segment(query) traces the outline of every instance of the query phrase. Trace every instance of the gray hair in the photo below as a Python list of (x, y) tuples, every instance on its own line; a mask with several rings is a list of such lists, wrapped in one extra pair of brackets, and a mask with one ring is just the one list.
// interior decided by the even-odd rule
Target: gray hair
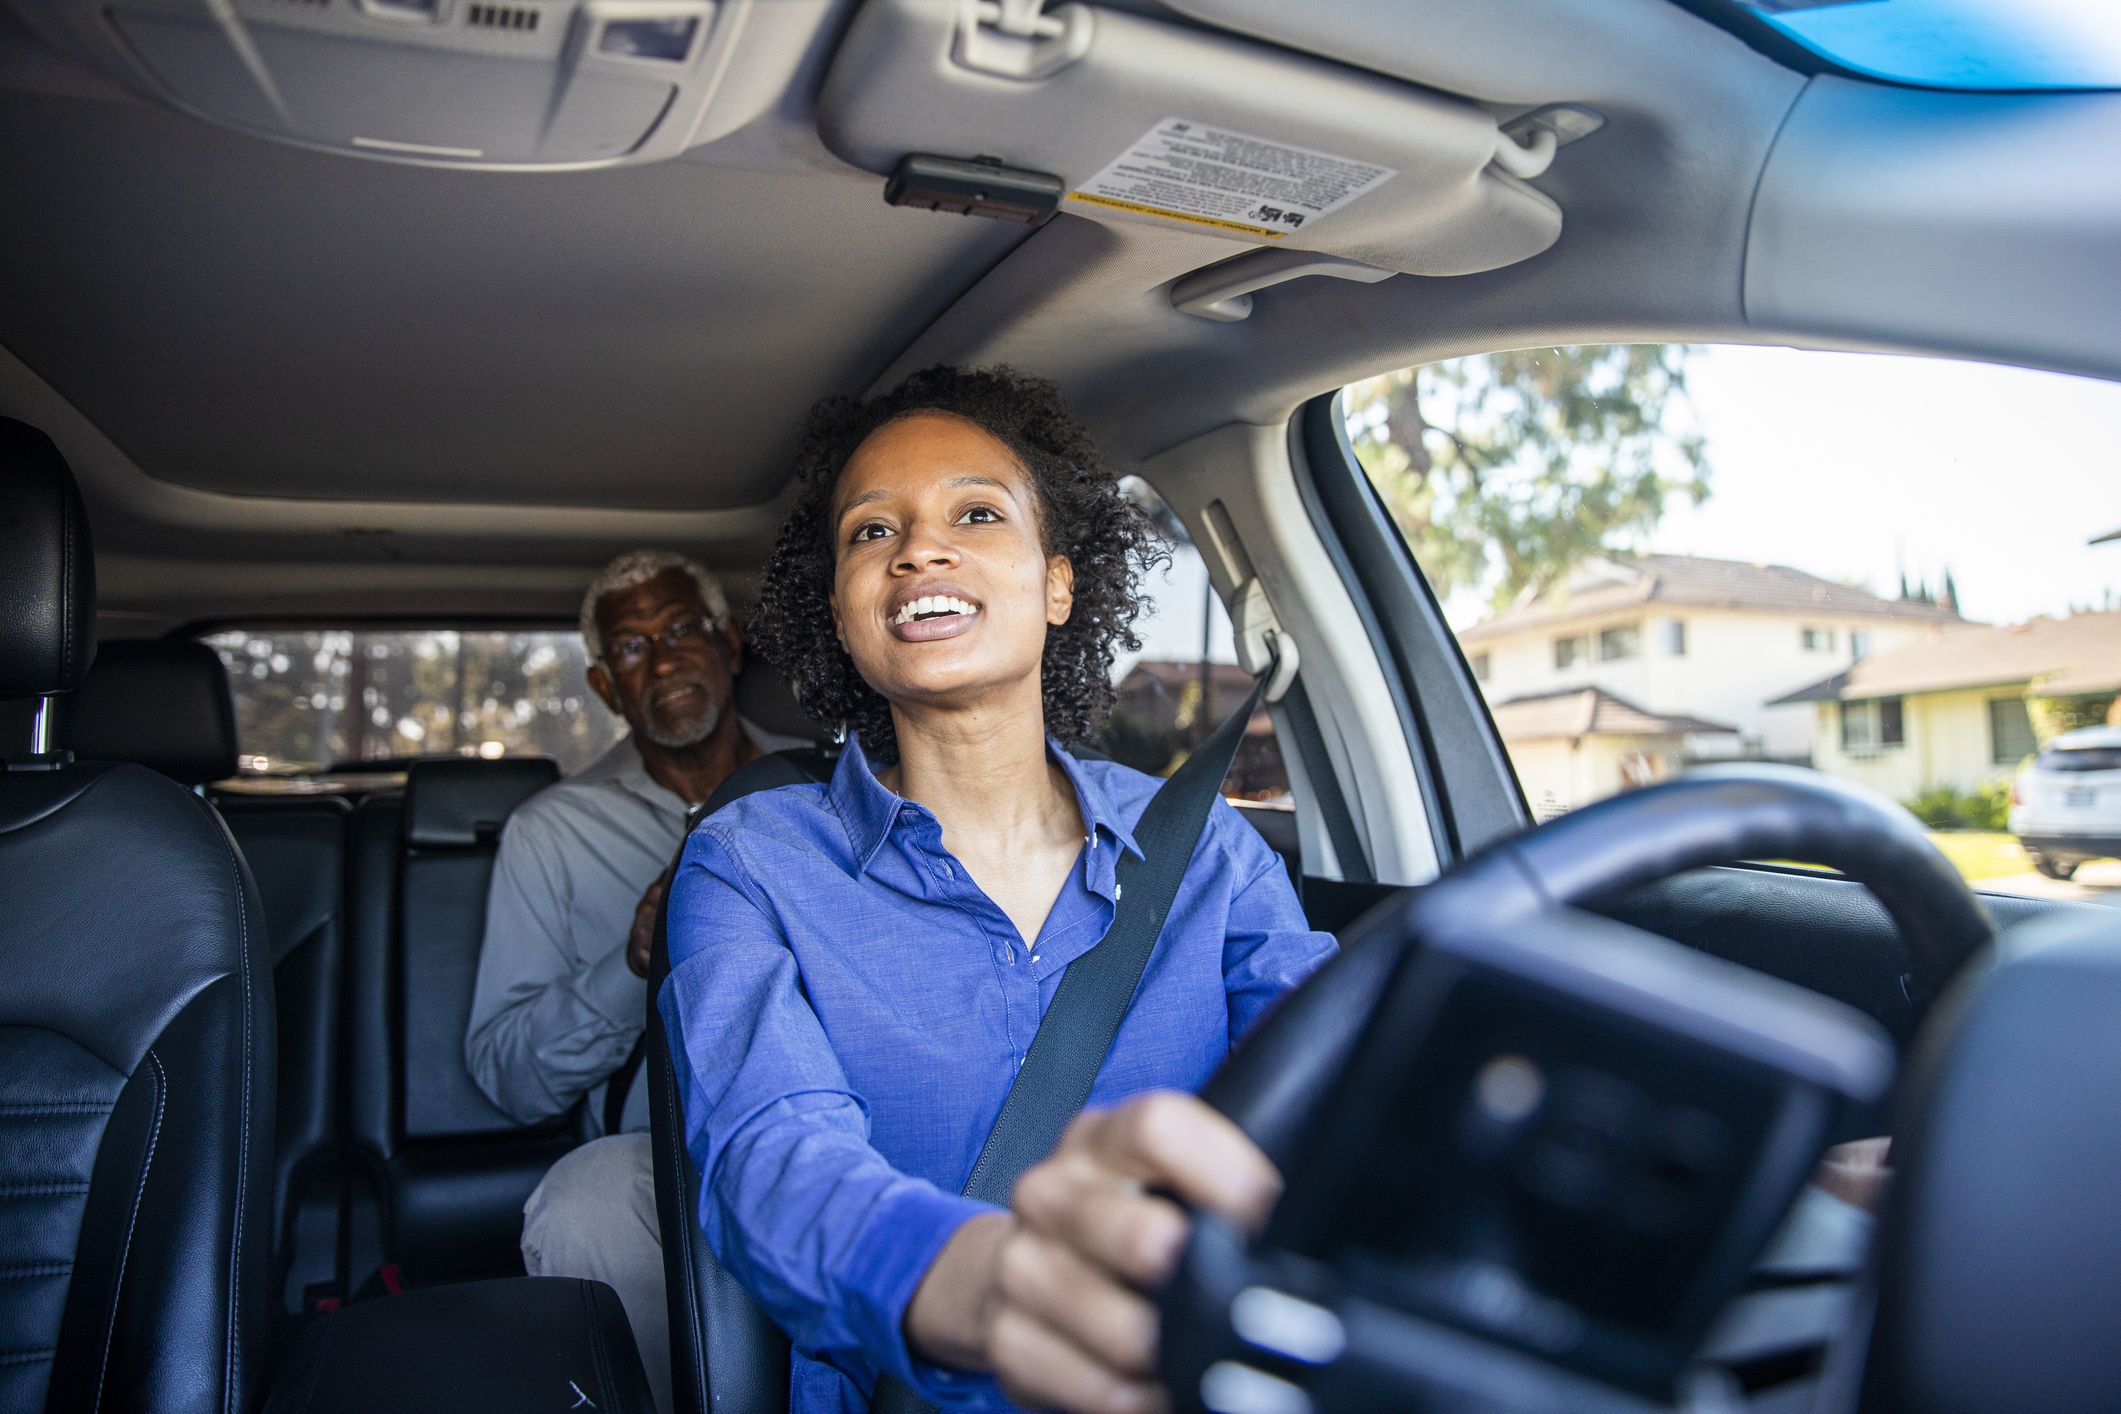
[(719, 625), (728, 623), (730, 611), (725, 592), (717, 579), (698, 562), (675, 551), (642, 548), (622, 553), (606, 565), (586, 590), (580, 610), (579, 627), (591, 662), (602, 659), (604, 646), (597, 618), (597, 606), (609, 595), (634, 588), (670, 570), (681, 570), (693, 580), (705, 608)]

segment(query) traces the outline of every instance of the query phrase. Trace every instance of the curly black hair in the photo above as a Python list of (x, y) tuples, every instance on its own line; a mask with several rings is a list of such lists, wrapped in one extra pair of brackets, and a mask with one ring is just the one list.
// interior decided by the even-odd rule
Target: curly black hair
[(1003, 366), (969, 369), (938, 365), (913, 374), (896, 388), (873, 399), (831, 396), (812, 407), (794, 467), (802, 490), (779, 534), (747, 632), (748, 642), (784, 674), (802, 707), (815, 719), (859, 733), (865, 754), (878, 765), (892, 765), (899, 755), (889, 705), (861, 677), (835, 634), (829, 603), (835, 576), (834, 538), (829, 520), (835, 487), (846, 464), (866, 437), (890, 422), (922, 411), (955, 415), (981, 428), (1011, 450), (1036, 492), (1040, 534), (1048, 554), (1066, 555), (1074, 570), (1073, 609), (1067, 623), (1049, 628), (1043, 653), (1042, 690), (1046, 730), (1065, 745), (1083, 742), (1096, 731), (1114, 702), (1111, 668), (1117, 652), (1142, 646), (1133, 625), (1143, 603), (1137, 589), (1143, 573), (1169, 561), (1168, 547), (1146, 515), (1128, 499), (1054, 383)]

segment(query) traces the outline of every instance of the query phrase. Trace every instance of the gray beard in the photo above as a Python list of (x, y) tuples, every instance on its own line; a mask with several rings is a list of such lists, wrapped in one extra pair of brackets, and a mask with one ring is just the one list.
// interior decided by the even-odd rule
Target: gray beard
[(697, 745), (712, 735), (719, 726), (727, 706), (718, 705), (704, 713), (694, 726), (676, 731), (663, 731), (644, 725), (644, 735), (656, 746), (670, 750), (681, 750)]

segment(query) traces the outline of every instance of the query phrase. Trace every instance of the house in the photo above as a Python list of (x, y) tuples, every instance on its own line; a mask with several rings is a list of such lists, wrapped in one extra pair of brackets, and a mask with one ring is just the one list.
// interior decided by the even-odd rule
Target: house
[(1833, 676), (1776, 700), (1774, 706), (1808, 704), (1814, 711), (1813, 759), (1816, 766), (1901, 800), (1940, 785), (1962, 790), (2011, 772), (2047, 738), (2073, 726), (2121, 719), (2121, 610), (2001, 626), (1939, 623), (1914, 643), (1866, 659)]
[(1683, 749), (1689, 740), (1737, 734), (1734, 727), (1689, 716), (1655, 714), (1600, 688), (1581, 688), (1516, 699), (1491, 709), (1535, 818), (1542, 821), (1617, 790), (1665, 780), (1683, 766)]
[[(1785, 566), (1688, 556), (1654, 554), (1593, 559), (1551, 588), (1467, 628), (1458, 636), (1536, 810), (1571, 808), (1697, 758), (1745, 757), (1805, 761), (1812, 751), (1813, 727), (1806, 706), (1770, 703), (1860, 659), (1918, 641), (1936, 625), (1964, 623), (1951, 605), (1882, 597)], [(1559, 764), (1564, 741), (1580, 741), (1566, 765)], [(1576, 720), (1589, 724), (1582, 732), (1557, 733)]]
[[(1254, 679), (1236, 664), (1145, 660), (1138, 661), (1116, 687), (1114, 708), (1099, 744), (1112, 759), (1156, 775), (1169, 775), (1253, 689)], [(1254, 800), (1281, 799), (1290, 793), (1288, 776), (1269, 715), (1263, 706), (1249, 721), (1224, 784), (1224, 794)]]

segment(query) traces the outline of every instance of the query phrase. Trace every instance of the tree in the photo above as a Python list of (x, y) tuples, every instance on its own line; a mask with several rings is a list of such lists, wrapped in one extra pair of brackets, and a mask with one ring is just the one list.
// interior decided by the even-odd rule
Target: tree
[(1617, 345), (1536, 349), (1464, 358), (1400, 371), (1351, 386), (1343, 407), (1355, 448), (1430, 580), (1443, 596), (1472, 589), (1500, 606), (1527, 590), (1537, 593), (1588, 557), (1637, 545), (1659, 522), (1673, 493), (1703, 501), (1710, 490), (1706, 446), (1693, 421), (1684, 372), (1691, 350), (1685, 345)]

